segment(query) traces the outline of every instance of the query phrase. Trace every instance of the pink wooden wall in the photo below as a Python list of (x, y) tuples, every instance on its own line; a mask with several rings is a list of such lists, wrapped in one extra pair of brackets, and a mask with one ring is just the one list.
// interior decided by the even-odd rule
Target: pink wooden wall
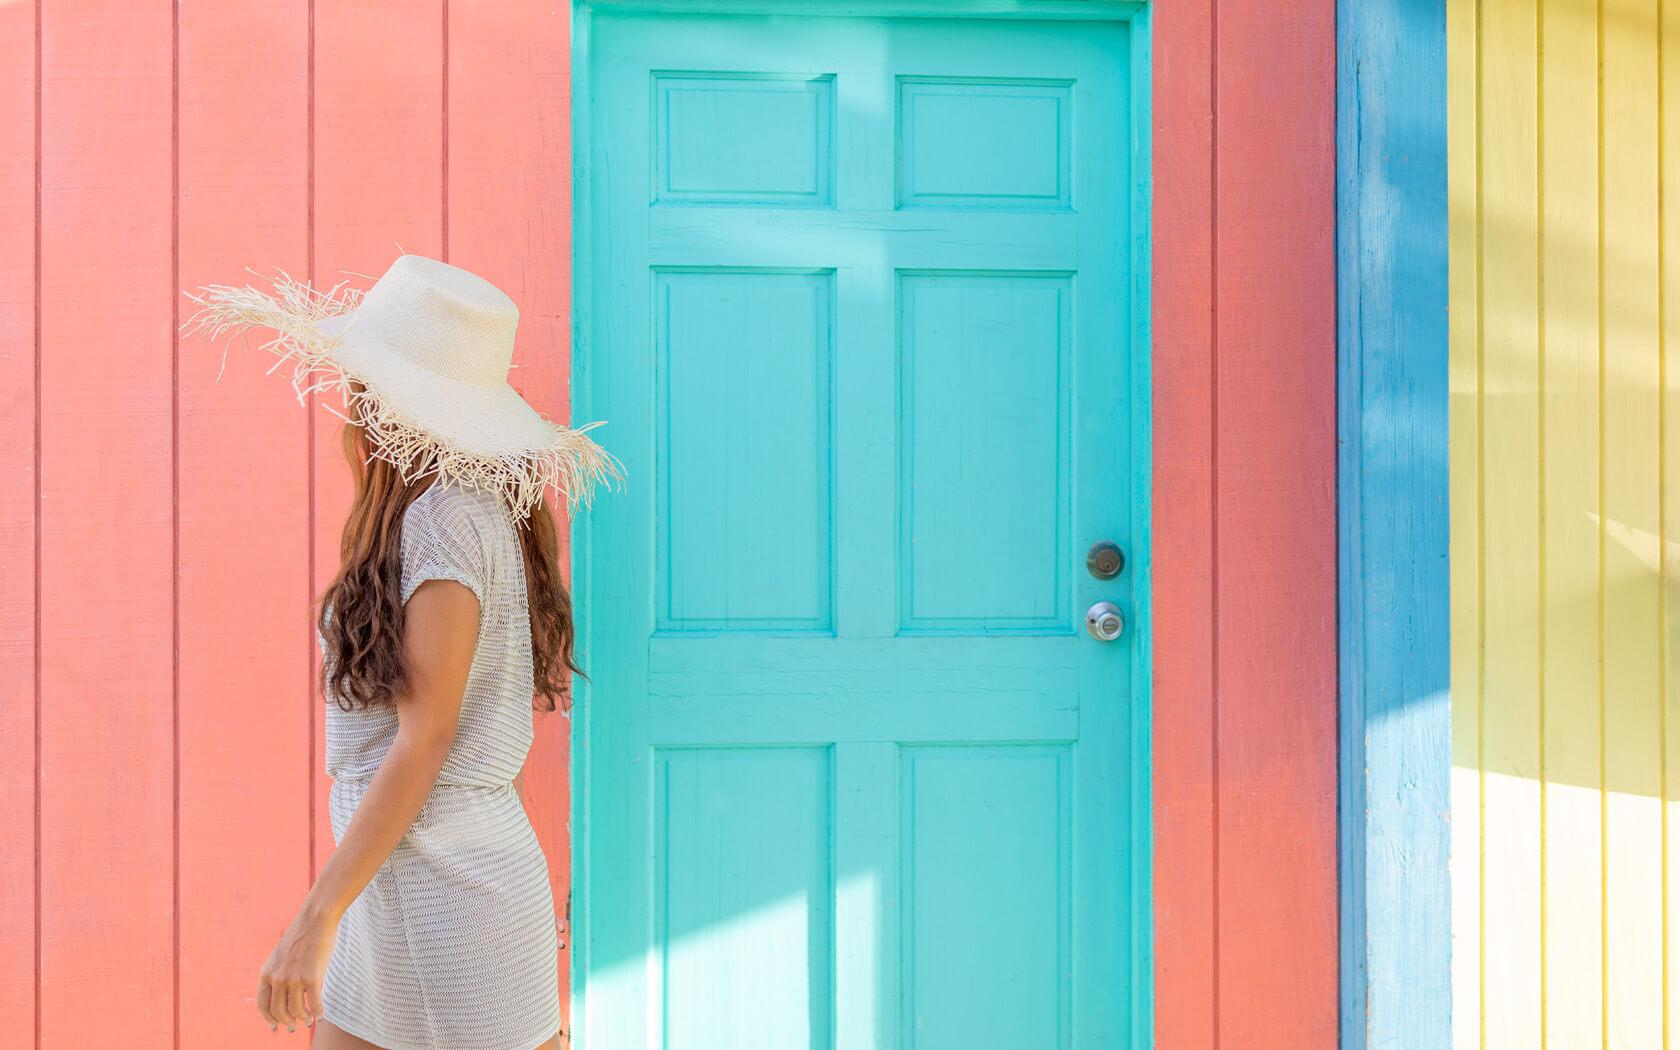
[(1154, 9), (1154, 410), (1155, 866), (1157, 1045), (1164, 1050), (1334, 1050), (1337, 1038), (1337, 796), (1334, 177), (1335, 6), (1332, 0), (1162, 0)]
[[(570, 194), (566, 7), (539, 0), (370, 4), (341, 0), (37, 2), (0, 3), (0, 471), (7, 480), (0, 517), (0, 738), (15, 758), (0, 764), (0, 1030), (8, 1047), (230, 1047), (267, 1038), (249, 1002), (255, 971), (328, 848), (312, 629), (301, 609), (331, 573), (348, 485), (330, 416), (304, 413), (253, 357), (234, 357), (218, 385), (216, 354), (200, 342), (177, 343), (178, 289), (273, 265), (328, 283), (345, 270), (377, 273), (401, 246), (483, 271), (523, 304), (517, 382), (540, 407), (565, 414)], [(1155, 307), (1156, 966), (1158, 1046), (1175, 1050), (1331, 1050), (1336, 1021), (1334, 584), (1333, 3), (1173, 0), (1155, 10)], [(527, 784), (563, 907), (568, 864), (565, 722), (547, 717)]]
[[(482, 271), (523, 305), (517, 383), (536, 404), (562, 417), (566, 410), (569, 254), (568, 28), (565, 5), (529, 0), (496, 3), (170, 0), (71, 3), (0, 3), (0, 457), (6, 498), (0, 501), (0, 738), (10, 753), (0, 773), (0, 1045), (226, 1048), (270, 1037), (250, 1004), (257, 969), (329, 848), (309, 598), (331, 576), (348, 487), (331, 416), (303, 411), (260, 359), (234, 354), (219, 385), (215, 350), (173, 334), (187, 309), (175, 289), (243, 278), (242, 266), (279, 267), (329, 284), (344, 270), (379, 273), (401, 246)], [(568, 864), (565, 720), (545, 715), (527, 787), (564, 907)]]

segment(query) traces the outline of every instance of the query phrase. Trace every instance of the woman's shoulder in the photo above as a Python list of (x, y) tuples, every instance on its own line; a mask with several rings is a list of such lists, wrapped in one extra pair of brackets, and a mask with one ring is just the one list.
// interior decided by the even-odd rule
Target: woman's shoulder
[(496, 575), (495, 568), (503, 559), (498, 547), (494, 505), (488, 505), (482, 494), (439, 478), (417, 497), (406, 511), (402, 527), (402, 555), (405, 599), (419, 583), (428, 578), (450, 578), (465, 583), (484, 599), (485, 588)]
[(421, 522), (471, 523), (480, 529), (487, 529), (505, 514), (502, 502), (497, 494), (463, 485), (450, 479), (439, 477), (416, 498), (409, 511), (410, 520)]
[(405, 548), (444, 545), (485, 560), (492, 559), (508, 530), (508, 513), (505, 503), (496, 493), (463, 485), (445, 478), (439, 478), (417, 497), (407, 512), (403, 525)]

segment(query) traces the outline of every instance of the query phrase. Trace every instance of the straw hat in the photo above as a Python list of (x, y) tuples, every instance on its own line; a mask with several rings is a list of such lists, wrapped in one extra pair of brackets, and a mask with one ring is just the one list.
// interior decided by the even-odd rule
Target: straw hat
[(500, 492), (517, 519), (523, 519), (551, 485), (565, 492), (570, 506), (590, 502), (594, 485), (622, 477), (618, 463), (586, 434), (600, 423), (571, 428), (546, 420), (508, 384), (519, 309), (505, 293), (470, 271), (421, 256), (404, 254), (364, 293), (341, 284), (323, 293), (280, 272), (272, 282), (272, 294), (250, 286), (209, 285), (188, 296), (202, 308), (182, 327), (187, 332), (205, 331), (211, 338), (253, 328), (274, 330), (275, 336), (262, 346), (279, 356), (271, 371), (290, 363), (292, 382), (301, 402), (314, 391), (340, 392), (345, 411), (366, 427), (373, 455), (393, 463), (409, 482), (433, 473), (467, 487)]

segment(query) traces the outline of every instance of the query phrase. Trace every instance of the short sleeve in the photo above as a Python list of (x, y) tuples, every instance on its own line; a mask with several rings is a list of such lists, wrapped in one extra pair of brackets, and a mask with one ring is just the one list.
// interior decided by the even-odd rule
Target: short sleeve
[(483, 603), (488, 577), (486, 547), (481, 531), (466, 504), (447, 500), (429, 500), (423, 497), (412, 505), (405, 517), (402, 534), (402, 601), (406, 603), (420, 584), (429, 579), (454, 580), (468, 587)]

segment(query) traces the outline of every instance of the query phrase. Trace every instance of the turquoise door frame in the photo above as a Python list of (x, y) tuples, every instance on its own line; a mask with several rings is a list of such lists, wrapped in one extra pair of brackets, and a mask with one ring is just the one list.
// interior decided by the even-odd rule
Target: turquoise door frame
[[(1149, 258), (1150, 173), (1148, 99), (1150, 77), (1148, 8), (1134, 3), (1055, 2), (891, 3), (857, 2), (833, 5), (787, 2), (657, 2), (648, 3), (591, 3), (573, 7), (573, 39), (574, 245), (574, 294), (573, 393), (575, 418), (608, 418), (603, 441), (614, 448), (612, 413), (602, 409), (611, 404), (612, 361), (593, 356), (604, 343), (599, 297), (608, 291), (600, 255), (614, 236), (595, 205), (601, 185), (596, 177), (647, 179), (647, 173), (599, 172), (595, 164), (595, 78), (594, 29), (597, 13), (732, 14), (796, 13), (802, 17), (841, 15), (869, 18), (979, 19), (1044, 21), (1087, 20), (1124, 23), (1129, 31), (1115, 37), (1125, 49), (1126, 90), (1131, 100), (1129, 119), (1116, 119), (1125, 129), (1122, 146), (1128, 177), (1125, 185), (1114, 187), (1118, 199), (1107, 203), (1124, 218), (1125, 242), (1114, 253), (1123, 260), (1124, 286), (1112, 289), (1117, 302), (1123, 302), (1126, 331), (1116, 337), (1129, 341), (1124, 374), (1113, 377), (1120, 395), (1112, 409), (1123, 413), (1124, 475), (1107, 479), (1112, 492), (1121, 496), (1130, 510), (1122, 535), (1129, 561), (1115, 594), (1128, 613), (1123, 653), (1112, 654), (1122, 661), (1130, 723), (1120, 723), (1128, 737), (1119, 753), (1124, 800), (1112, 817), (1126, 825), (1114, 837), (1126, 847), (1116, 858), (1115, 881), (1125, 885), (1125, 929), (1113, 933), (1127, 956), (1125, 986), (1114, 990), (1123, 1046), (1151, 1046), (1152, 1016), (1150, 765), (1149, 509), (1150, 505)], [(605, 644), (600, 625), (611, 622), (613, 608), (625, 602), (652, 602), (646, 614), (655, 631), (678, 637), (739, 629), (749, 632), (804, 632), (819, 638), (834, 629), (833, 615), (846, 615), (845, 599), (832, 593), (833, 551), (795, 549), (791, 563), (828, 566), (808, 579), (767, 577), (770, 590), (731, 596), (729, 578), (708, 577), (705, 568), (689, 570), (681, 600), (673, 597), (667, 579), (663, 596), (627, 594), (617, 585), (611, 566), (597, 563), (612, 537), (593, 535), (606, 515), (590, 513), (575, 519), (572, 535), (574, 593), (580, 628), (579, 653), (584, 666), (604, 678), (595, 661), (613, 656), (612, 646)], [(607, 1031), (591, 1036), (590, 977), (609, 962), (594, 958), (596, 920), (605, 919), (590, 912), (593, 901), (609, 899), (612, 872), (597, 871), (592, 850), (596, 822), (609, 819), (627, 800), (604, 796), (598, 786), (620, 773), (600, 767), (595, 756), (607, 747), (597, 736), (607, 724), (595, 715), (597, 705), (607, 712), (615, 697), (606, 690), (580, 680), (573, 727), (572, 778), (574, 853), (572, 912), (574, 1045), (580, 1050), (631, 1045)], [(776, 785), (778, 797), (764, 799), (755, 817), (772, 822), (805, 804), (841, 805), (843, 801), (824, 795), (823, 778), (839, 774), (827, 757), (813, 764), (796, 749), (775, 747), (772, 740), (755, 740), (750, 732), (730, 738), (730, 742), (758, 748), (756, 756), (721, 773), (693, 760), (697, 753), (685, 744), (665, 745), (648, 772), (649, 794), (630, 803), (636, 812), (620, 816), (661, 824), (667, 842), (676, 842), (672, 835), (693, 834), (658, 806), (669, 808), (670, 799), (731, 788), (716, 777), (735, 777), (733, 790), (749, 790), (754, 776)], [(1072, 291), (1071, 274), (1049, 269), (952, 271), (943, 266), (901, 267), (900, 293), (906, 303), (919, 294), (935, 311), (953, 290), (942, 285), (954, 272), (968, 280), (1019, 281), (1023, 276), (1062, 290), (1055, 293), (1064, 303), (1076, 295), (1092, 295), (1090, 287)], [(851, 1050), (907, 1049), (918, 1040), (901, 1034), (910, 1031), (911, 1018), (899, 1016), (900, 1004), (881, 1004), (884, 1014), (899, 1021), (866, 1030), (822, 1014), (823, 1006), (813, 1001), (809, 1021), (829, 1034), (810, 1045), (847, 1047)], [(1031, 636), (1072, 634), (1064, 609), (1058, 607), (1036, 619), (1007, 616), (1011, 566), (996, 558), (995, 583), (976, 579), (976, 601), (984, 605), (990, 592), (998, 609), (984, 629), (1022, 635), (1017, 641), (1026, 644)], [(753, 276), (756, 293), (797, 303), (823, 302), (836, 272), (807, 264), (733, 269)], [(704, 282), (733, 272), (730, 267), (668, 265), (652, 267), (661, 302), (673, 303), (698, 288), (715, 303), (717, 296), (704, 290)], [(899, 610), (899, 632), (930, 637), (965, 633), (960, 610), (936, 603), (922, 610), (906, 605)], [(662, 153), (650, 201), (668, 200), (673, 203), (727, 203), (727, 197), (685, 199), (688, 190), (674, 172), (685, 158)], [(792, 514), (813, 507), (844, 529), (849, 519), (820, 493), (794, 480), (787, 495)], [(826, 400), (841, 392), (824, 385), (839, 382), (824, 368), (801, 370), (793, 363), (772, 379), (779, 383), (802, 384)], [(647, 553), (663, 563), (686, 538), (671, 535), (665, 489), (661, 489), (656, 540)], [(846, 958), (843, 946), (825, 976), (830, 982), (871, 981), (869, 961)], [(936, 762), (925, 763), (928, 797), (937, 800), (939, 790), (970, 792), (982, 784), (941, 773)], [(1047, 789), (1053, 797), (1066, 788), (1056, 786), (1056, 778), (1068, 776), (1066, 760), (1058, 758), (1047, 767), (1055, 771), (1048, 789), (1036, 779), (1043, 770), (1021, 765), (1019, 784), (1025, 790)], [(1083, 599), (1094, 592), (1084, 571), (1063, 566), (1055, 594)], [(796, 187), (779, 207), (820, 206), (834, 187), (817, 182)], [(667, 104), (661, 93), (683, 77), (682, 69), (712, 68), (703, 54), (667, 75), (660, 71), (648, 89), (662, 106)], [(661, 416), (661, 440), (669, 440), (668, 429), (685, 426), (685, 447), (704, 448), (708, 437), (704, 427)], [(1092, 523), (1075, 521), (1064, 525), (1058, 548), (1083, 551)], [(792, 94), (827, 91), (819, 77), (777, 79), (772, 88)], [(1105, 409), (1087, 397), (1071, 424), (1083, 434)], [(797, 867), (823, 864), (822, 860), (779, 854), (756, 863)], [(755, 325), (767, 313), (763, 302), (756, 300), (735, 321)], [(843, 902), (813, 914), (809, 921), (836, 926)], [(1071, 211), (1068, 200), (1040, 196), (1033, 206), (1049, 210)], [(649, 326), (672, 323), (676, 306), (665, 305), (666, 314), (648, 316)], [(750, 838), (735, 844), (746, 865), (755, 863)], [(652, 484), (651, 471), (638, 475), (633, 466), (626, 485)], [(1044, 727), (1021, 724), (1021, 738), (1040, 740)], [(1014, 739), (1001, 723), (984, 738), (1008, 742)], [(1009, 1004), (976, 1002), (976, 1013), (1008, 1009)], [(959, 204), (930, 196), (918, 204), (931, 208)], [(1086, 716), (1092, 726), (1106, 724), (1094, 703)], [(906, 198), (906, 171), (898, 170), (900, 202)], [(710, 821), (717, 817), (700, 809), (684, 819)], [(828, 878), (829, 889), (836, 889), (833, 871), (825, 875), (813, 868), (812, 879)], [(945, 171), (948, 186), (961, 184), (961, 171)], [(917, 77), (900, 77), (907, 91), (917, 90)], [(661, 356), (664, 381), (670, 382), (671, 362)], [(1065, 996), (1072, 981), (1064, 981), (1050, 996)], [(989, 70), (972, 70), (976, 84), (987, 79)], [(1030, 759), (1036, 752), (1012, 742), (1011, 746)], [(999, 900), (1000, 916), (1019, 909)], [(986, 1022), (977, 1027), (1008, 1030), (1009, 1025)], [(1069, 637), (1066, 641), (1099, 646), (1090, 639)], [(1014, 90), (1021, 84), (1006, 78), (997, 82)], [(759, 709), (740, 709), (750, 719), (760, 717)], [(1041, 90), (1051, 80), (1029, 84), (1029, 90)], [(1031, 296), (1021, 300), (1021, 309), (1033, 309)], [(737, 1039), (719, 1045), (758, 1045)], [(899, 577), (901, 594), (909, 590), (904, 581), (913, 577)], [(667, 714), (678, 709), (667, 701), (661, 705)], [(1095, 877), (1089, 869), (1079, 872), (1081, 880)], [(907, 371), (900, 380), (912, 383), (916, 377)], [(1074, 802), (1094, 812), (1090, 800)], [(931, 505), (926, 512), (937, 517), (940, 507)], [(897, 963), (875, 960), (880, 965), (905, 965), (901, 958)], [(913, 500), (913, 494), (905, 489), (899, 498)], [(670, 1045), (701, 1045), (678, 1039)], [(695, 722), (690, 721), (687, 736), (694, 737)], [(916, 324), (907, 314), (898, 324)], [(695, 594), (717, 599), (693, 601)], [(755, 538), (747, 525), (748, 545)], [(1062, 862), (1078, 866), (1078, 857)], [(950, 466), (930, 463), (930, 470)], [(1000, 767), (1006, 784), (1008, 767)], [(819, 127), (816, 135), (833, 132)], [(691, 556), (685, 564), (699, 565)], [(976, 703), (977, 719), (984, 717)]]

